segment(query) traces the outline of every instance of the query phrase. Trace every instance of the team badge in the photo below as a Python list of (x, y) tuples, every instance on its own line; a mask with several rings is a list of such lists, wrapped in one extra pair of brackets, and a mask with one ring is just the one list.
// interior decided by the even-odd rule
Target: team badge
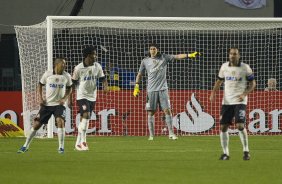
[(249, 5), (253, 3), (254, 3), (255, 0), (242, 0), (242, 1), (245, 5)]
[(55, 78), (55, 82), (58, 83), (59, 82), (59, 78)]
[(231, 73), (232, 76), (235, 76), (236, 74), (235, 70), (234, 72), (233, 70)]

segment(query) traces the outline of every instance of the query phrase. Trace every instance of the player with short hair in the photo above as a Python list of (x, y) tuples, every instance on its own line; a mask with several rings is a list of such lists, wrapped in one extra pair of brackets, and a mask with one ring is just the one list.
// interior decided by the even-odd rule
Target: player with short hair
[(223, 63), (221, 67), (216, 81), (210, 96), (210, 101), (213, 102), (215, 98), (216, 91), (220, 88), (221, 85), (224, 81), (224, 96), (222, 102), (220, 126), (221, 131), (220, 136), (221, 145), (224, 153), (220, 156), (220, 160), (229, 160), (229, 138), (228, 129), (231, 124), (234, 117), (236, 126), (239, 131), (239, 136), (243, 146), (243, 160), (250, 160), (250, 156), (249, 152), (247, 131), (245, 127), (246, 119), (246, 114), (247, 96), (250, 92), (254, 90), (256, 85), (253, 72), (249, 65), (244, 63), (240, 61), (240, 54), (238, 48), (232, 47), (229, 51), (229, 62)]
[(277, 80), (274, 78), (269, 78), (267, 84), (267, 88), (266, 86), (265, 91), (278, 91), (276, 87), (277, 87)]
[[(54, 115), (56, 124), (58, 128), (58, 134), (59, 146), (58, 153), (64, 153), (64, 148), (65, 126), (65, 111), (66, 109), (64, 105), (66, 101), (69, 97), (71, 90), (72, 82), (70, 74), (64, 71), (65, 69), (66, 63), (65, 59), (61, 58), (56, 58), (53, 63), (54, 68), (45, 72), (42, 77), (39, 83), (38, 90), (39, 95), (40, 99), (40, 104), (41, 106), (38, 114), (34, 120), (32, 126), (31, 131), (27, 137), (25, 143), (18, 151), (18, 153), (23, 153), (27, 151), (32, 140), (36, 134), (37, 130), (44, 124), (48, 124), (48, 120), (50, 119), (51, 115)], [(43, 86), (46, 86), (46, 99), (43, 98)]]
[(147, 82), (147, 98), (146, 109), (148, 113), (148, 117), (149, 139), (147, 140), (153, 140), (154, 136), (154, 115), (156, 111), (158, 106), (160, 106), (160, 108), (165, 114), (165, 120), (168, 127), (169, 135), (169, 139), (177, 140), (177, 138), (173, 131), (172, 122), (172, 117), (170, 101), (168, 91), (167, 79), (166, 75), (167, 71), (167, 64), (172, 61), (176, 59), (177, 60), (189, 58), (194, 58), (200, 54), (196, 52), (189, 54), (184, 54), (172, 55), (162, 54), (159, 50), (158, 44), (153, 43), (149, 45), (149, 56), (143, 59), (140, 66), (139, 71), (136, 77), (136, 83), (133, 94), (136, 98), (138, 96), (140, 91), (139, 89), (139, 85), (141, 78), (145, 71), (146, 71), (148, 75)]
[(91, 114), (94, 109), (97, 96), (97, 81), (99, 78), (103, 80), (103, 86), (105, 91), (108, 91), (108, 84), (101, 66), (96, 60), (97, 56), (96, 47), (90, 46), (83, 49), (83, 53), (84, 61), (77, 65), (74, 70), (72, 78), (73, 82), (77, 87), (76, 97), (79, 108), (80, 116), (81, 116), (81, 120), (78, 126), (78, 132), (77, 139), (75, 145), (75, 150), (81, 151), (85, 151), (89, 150), (86, 139), (87, 130), (89, 125), (89, 121), (91, 116)]

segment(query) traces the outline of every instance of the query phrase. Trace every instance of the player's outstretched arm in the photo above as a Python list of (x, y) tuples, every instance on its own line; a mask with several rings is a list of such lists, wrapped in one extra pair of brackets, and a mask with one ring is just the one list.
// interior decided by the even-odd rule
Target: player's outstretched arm
[(181, 59), (192, 58), (192, 59), (197, 57), (202, 55), (198, 52), (192, 52), (194, 53), (186, 54), (179, 54), (175, 56), (175, 59)]

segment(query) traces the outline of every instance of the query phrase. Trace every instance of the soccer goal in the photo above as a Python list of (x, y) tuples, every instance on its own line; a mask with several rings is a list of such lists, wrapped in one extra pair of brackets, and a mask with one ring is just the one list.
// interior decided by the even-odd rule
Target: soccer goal
[[(159, 44), (161, 52), (168, 54), (190, 53), (196, 51), (203, 54), (198, 58), (171, 62), (168, 67), (168, 83), (173, 115), (173, 124), (175, 132), (179, 135), (217, 135), (219, 131), (219, 122), (222, 94), (222, 90), (218, 93), (216, 102), (209, 103), (209, 95), (217, 76), (221, 64), (228, 61), (228, 49), (233, 46), (238, 47), (241, 54), (241, 60), (250, 65), (254, 71), (257, 84), (256, 90), (249, 95), (249, 101), (247, 111), (247, 129), (249, 134), (276, 135), (281, 133), (282, 93), (280, 93), (282, 81), (282, 19), (274, 18), (207, 18), (135, 17), (86, 17), (48, 16), (45, 21), (39, 24), (28, 26), (15, 26), (19, 49), (21, 65), (24, 127), (25, 132), (29, 131), (32, 118), (36, 115), (39, 109), (38, 98), (36, 91), (36, 87), (42, 74), (48, 69), (52, 69), (52, 59), (61, 55), (67, 58), (67, 72), (72, 73), (75, 65), (83, 61), (82, 50), (85, 46), (93, 45), (98, 48), (98, 58), (108, 79), (111, 90), (111, 93), (103, 93), (99, 83), (98, 97), (95, 109), (92, 114), (88, 133), (94, 135), (143, 136), (148, 135), (147, 126), (147, 117), (145, 109), (146, 95), (146, 76), (142, 78), (141, 93), (138, 98), (134, 98), (132, 94), (135, 83), (135, 78), (142, 60), (147, 55), (149, 43), (153, 42)], [(80, 116), (75, 101), (75, 94), (73, 94), (73, 107), (67, 107), (66, 130), (67, 134), (75, 135)], [(155, 135), (168, 135), (162, 111), (155, 114)], [(276, 90), (265, 91), (269, 77), (277, 80)], [(52, 137), (56, 130), (52, 123), (48, 127), (49, 132), (48, 137)], [(236, 133), (234, 126), (230, 131)]]

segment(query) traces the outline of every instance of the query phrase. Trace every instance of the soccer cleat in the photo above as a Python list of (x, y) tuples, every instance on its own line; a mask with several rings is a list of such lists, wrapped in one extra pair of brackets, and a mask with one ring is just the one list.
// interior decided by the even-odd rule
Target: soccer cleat
[(24, 153), (28, 151), (28, 148), (27, 148), (23, 146), (16, 152), (19, 153)]
[(153, 141), (154, 139), (153, 135), (152, 137), (151, 135), (148, 139), (149, 141)]
[(250, 156), (249, 152), (245, 151), (244, 150), (243, 156), (243, 160), (250, 160)]
[(173, 134), (174, 135), (169, 135), (169, 139), (173, 140), (177, 140), (179, 138), (177, 136)]
[(64, 148), (59, 148), (58, 151), (59, 154), (63, 154), (64, 152)]
[(81, 151), (83, 151), (82, 146), (80, 145), (75, 145), (75, 146), (74, 150)]
[(219, 159), (220, 160), (229, 160), (230, 158), (231, 157), (226, 154), (222, 154)]
[(89, 149), (89, 148), (86, 142), (82, 142), (81, 145), (82, 150), (84, 151), (88, 151)]

